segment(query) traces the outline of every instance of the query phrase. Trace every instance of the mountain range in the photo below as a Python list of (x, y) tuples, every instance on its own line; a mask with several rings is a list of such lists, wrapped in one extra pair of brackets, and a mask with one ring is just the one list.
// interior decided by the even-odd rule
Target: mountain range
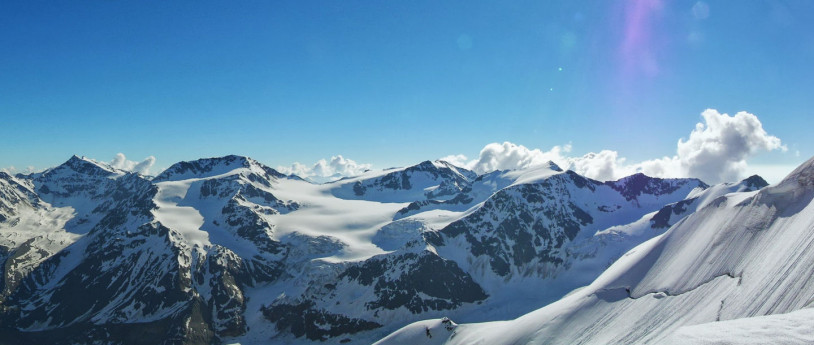
[(74, 156), (61, 165), (36, 174), (0, 175), (0, 343), (119, 343), (128, 344), (291, 343), (415, 344), (642, 343), (701, 341), (724, 335), (705, 325), (719, 321), (732, 329), (745, 328), (742, 317), (762, 324), (783, 323), (771, 315), (786, 313), (793, 321), (804, 317), (812, 296), (809, 245), (813, 228), (814, 161), (807, 162), (779, 184), (770, 186), (759, 176), (712, 186), (693, 178), (663, 179), (637, 174), (614, 181), (596, 181), (551, 163), (531, 168), (479, 174), (443, 161), (425, 161), (410, 167), (373, 171), (322, 185), (279, 172), (245, 156), (228, 156), (177, 163), (154, 177), (121, 170), (87, 158)]

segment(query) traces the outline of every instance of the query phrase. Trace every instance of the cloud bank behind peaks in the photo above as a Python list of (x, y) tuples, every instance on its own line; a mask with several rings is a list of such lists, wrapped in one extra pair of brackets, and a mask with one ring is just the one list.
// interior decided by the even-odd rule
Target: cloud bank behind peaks
[(679, 140), (677, 154), (685, 163), (690, 174), (696, 173), (705, 173), (703, 167), (713, 167), (710, 172), (718, 172), (724, 175), (735, 172), (739, 169), (746, 166), (746, 159), (760, 151), (767, 151), (780, 150), (784, 152), (788, 150), (786, 146), (782, 144), (780, 139), (767, 133), (763, 128), (762, 124), (755, 115), (745, 112), (739, 112), (732, 117), (719, 113), (715, 110), (710, 109), (701, 114), (708, 126), (699, 123), (686, 142)]
[(564, 158), (562, 154), (570, 152), (571, 145), (559, 146), (555, 146), (551, 150), (544, 152), (538, 149), (528, 149), (527, 147), (508, 142), (501, 143), (503, 144), (492, 143), (485, 146), (481, 151), (479, 157), (470, 168), (475, 171), (481, 173), (498, 170), (506, 170), (519, 169), (543, 164), (549, 161), (553, 161), (559, 165), (558, 161), (562, 162)]
[(613, 179), (618, 175), (626, 176), (635, 172), (634, 168), (623, 166), (625, 158), (618, 158), (618, 152), (609, 150), (603, 150), (598, 153), (589, 153), (581, 157), (569, 157), (572, 148), (571, 144), (553, 146), (549, 151), (543, 151), (539, 149), (530, 149), (524, 146), (509, 142), (493, 143), (487, 145), (481, 150), (478, 159), (468, 162), (464, 155), (448, 156), (441, 159), (465, 167), (480, 173), (484, 173), (497, 170), (504, 170), (521, 169), (541, 165), (551, 161), (563, 168), (573, 170), (585, 176), (600, 180), (608, 180)]
[(639, 170), (647, 174), (661, 175), (670, 177), (689, 176), (712, 182), (731, 181), (741, 178), (746, 172), (748, 158), (759, 152), (776, 150), (787, 151), (787, 147), (782, 144), (780, 139), (767, 133), (763, 128), (762, 124), (754, 114), (743, 112), (739, 112), (732, 116), (720, 113), (713, 109), (708, 109), (701, 114), (705, 123), (698, 123), (687, 140), (678, 139), (676, 156), (642, 162)]
[(333, 181), (345, 177), (359, 175), (372, 168), (372, 164), (358, 163), (353, 160), (345, 158), (341, 155), (331, 157), (331, 160), (321, 159), (311, 166), (308, 166), (298, 162), (293, 163), (290, 167), (278, 167), (277, 170), (286, 174), (293, 174), (319, 183)]
[(156, 158), (153, 156), (149, 156), (140, 162), (133, 161), (127, 160), (126, 156), (122, 153), (118, 153), (114, 158), (109, 164), (111, 166), (115, 168), (120, 169), (127, 171), (136, 172), (144, 175), (148, 175), (150, 170), (155, 163)]
[(631, 164), (615, 150), (602, 150), (597, 153), (592, 152), (579, 157), (570, 157), (571, 145), (555, 146), (547, 151), (532, 149), (509, 142), (488, 144), (481, 151), (477, 159), (467, 162), (465, 156), (457, 155), (441, 158), (454, 164), (468, 168), (480, 173), (497, 170), (520, 169), (543, 164), (551, 160), (561, 167), (573, 170), (585, 176), (599, 180), (613, 180), (638, 172), (657, 177), (697, 177), (709, 183), (740, 180), (747, 172), (747, 159), (761, 151), (787, 150), (780, 139), (767, 133), (756, 116), (746, 112), (740, 112), (732, 116), (720, 113), (713, 109), (707, 109), (701, 115), (704, 122), (698, 123), (690, 133), (688, 139), (679, 139), (675, 155)]

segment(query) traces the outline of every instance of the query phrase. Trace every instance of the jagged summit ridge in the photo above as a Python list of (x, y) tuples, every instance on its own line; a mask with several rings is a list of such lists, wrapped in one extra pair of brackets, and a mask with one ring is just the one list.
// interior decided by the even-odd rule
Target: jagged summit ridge
[(179, 180), (194, 178), (207, 178), (227, 174), (238, 169), (244, 169), (257, 172), (270, 178), (285, 178), (287, 176), (248, 157), (235, 155), (228, 155), (222, 157), (206, 158), (190, 161), (179, 162), (174, 164), (154, 178), (153, 180), (158, 182), (162, 181)]
[(710, 186), (697, 179), (661, 178), (650, 177), (642, 173), (636, 173), (636, 174), (622, 178), (616, 181), (610, 181), (605, 183), (624, 195), (629, 200), (635, 199), (640, 195), (645, 194), (658, 195), (671, 193), (688, 184), (697, 184), (699, 187), (706, 188)]
[(107, 175), (116, 174), (120, 175), (124, 173), (124, 171), (114, 168), (107, 164), (85, 157), (80, 157), (74, 154), (70, 159), (61, 165), (53, 169), (50, 169), (43, 173), (44, 176), (55, 171), (66, 169), (70, 169), (78, 173), (83, 174), (100, 176)]
[(477, 176), (475, 173), (443, 161), (431, 161), (427, 160), (413, 166), (366, 173), (356, 177), (336, 181), (330, 184), (334, 195), (344, 199), (362, 199), (377, 200), (389, 202), (408, 202), (419, 200), (448, 199), (467, 187)]

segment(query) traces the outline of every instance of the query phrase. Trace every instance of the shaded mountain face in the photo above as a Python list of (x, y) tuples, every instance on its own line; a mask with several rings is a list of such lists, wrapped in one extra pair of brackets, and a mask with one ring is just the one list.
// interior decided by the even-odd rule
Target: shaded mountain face
[(538, 179), (563, 170), (553, 162), (549, 161), (544, 165), (530, 169), (519, 171), (508, 170), (491, 172), (480, 175), (473, 179), (471, 183), (463, 188), (453, 197), (440, 200), (431, 199), (414, 201), (400, 210), (397, 215), (399, 219), (420, 213), (435, 210), (464, 211), (475, 205), (484, 201), (498, 191), (513, 184), (527, 180), (531, 180)]
[[(33, 231), (28, 227), (12, 225), (7, 233), (30, 238), (19, 245), (6, 247), (5, 276), (14, 279), (5, 279), (2, 324), (12, 339), (39, 341), (50, 334), (61, 334), (67, 342), (86, 341), (95, 335), (129, 329), (118, 341), (126, 343), (161, 339), (168, 342), (208, 342), (213, 338), (245, 333), (243, 290), (259, 282), (273, 281), (283, 273), (281, 268), (287, 249), (271, 237), (274, 228), (259, 215), (289, 212), (298, 206), (295, 202), (279, 200), (266, 189), (277, 179), (285, 176), (246, 158), (231, 156), (177, 164), (153, 181), (136, 174), (122, 172), (92, 161), (75, 157), (58, 167), (30, 177), (28, 181), (44, 202), (34, 203), (31, 212), (44, 218), (66, 216), (64, 225), (50, 231)], [(203, 244), (189, 241), (184, 209), (193, 210), (206, 224), (193, 224), (204, 236)], [(13, 261), (31, 251), (40, 253), (41, 261), (28, 271), (17, 272)], [(52, 240), (41, 247), (33, 245), (61, 233), (60, 241), (69, 245), (53, 250)], [(194, 209), (193, 205), (210, 211), (203, 217)], [(141, 333), (154, 334), (155, 338), (143, 338)]]
[(684, 200), (664, 206), (655, 214), (650, 218), (651, 228), (668, 228), (687, 215), (704, 206), (710, 202), (728, 193), (745, 192), (755, 191), (769, 185), (764, 179), (757, 175), (753, 175), (737, 183), (728, 183), (720, 184), (696, 193), (691, 193)]
[(39, 202), (39, 198), (31, 189), (31, 185), (25, 185), (25, 180), (22, 181), (4, 172), (0, 172), (0, 222), (4, 222), (18, 215), (21, 208), (33, 208)]
[(568, 268), (573, 261), (591, 255), (576, 248), (578, 243), (592, 240), (595, 232), (611, 226), (630, 223), (644, 215), (658, 209), (666, 203), (681, 201), (690, 191), (709, 188), (705, 183), (695, 179), (658, 179), (639, 174), (616, 181), (603, 183), (583, 177), (571, 171), (554, 174), (540, 181), (506, 187), (491, 196), (475, 211), (441, 229), (430, 241), (442, 254), (450, 246), (457, 247), (454, 252), (464, 248), (467, 255), (467, 262), (479, 262), (487, 265), (493, 274), (506, 279), (519, 275), (526, 276), (532, 275), (546, 277), (556, 275), (560, 270)]
[(723, 194), (759, 188), (761, 180), (755, 176), (738, 184), (709, 186), (695, 179), (655, 179), (640, 174), (612, 182), (597, 182), (551, 164), (520, 171), (502, 171), (479, 175), (439, 160), (320, 185), (278, 172), (248, 157), (227, 156), (177, 163), (154, 178), (119, 170), (86, 158), (72, 157), (66, 163), (38, 174), (12, 176), (0, 173), (0, 338), (13, 343), (68, 343), (101, 341), (116, 343), (322, 343), (371, 342), (409, 321), (448, 315), (477, 321), (487, 317), (512, 317), (536, 304), (514, 298), (521, 292), (544, 289), (549, 295), (530, 300), (542, 304), (588, 282), (631, 247), (666, 231), (670, 226)]
[[(637, 173), (628, 177), (623, 178), (619, 180), (605, 183), (617, 191), (628, 200), (635, 200), (644, 195), (650, 195), (654, 196), (667, 195), (673, 193), (681, 188), (687, 182), (682, 179), (662, 179), (649, 177), (641, 173)], [(708, 186), (699, 180), (696, 180), (697, 185), (706, 188)]]

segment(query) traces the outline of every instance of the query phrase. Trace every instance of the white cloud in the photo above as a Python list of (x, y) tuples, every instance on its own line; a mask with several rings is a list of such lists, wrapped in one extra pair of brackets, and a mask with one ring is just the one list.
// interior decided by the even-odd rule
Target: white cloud
[(360, 164), (353, 160), (345, 158), (340, 155), (331, 157), (331, 160), (321, 159), (311, 166), (307, 166), (298, 162), (293, 163), (290, 167), (278, 167), (277, 170), (286, 174), (294, 174), (303, 178), (306, 178), (316, 182), (326, 182), (339, 179), (343, 177), (354, 176), (358, 175), (370, 169), (373, 165), (364, 163)]
[(457, 154), (459, 155), (451, 155), (440, 158), (439, 160), (445, 161), (459, 167), (466, 167), (469, 163), (467, 162), (468, 158), (466, 156), (462, 154)]
[(574, 158), (570, 158), (568, 165), (561, 165), (584, 175), (599, 180), (612, 180), (622, 176), (626, 176), (636, 172), (630, 166), (624, 166), (625, 158), (619, 158), (617, 151), (607, 150), (603, 150), (598, 153), (589, 153), (581, 157)]
[(309, 167), (305, 165), (298, 162), (294, 162), (290, 167), (283, 167), (281, 166), (276, 169), (285, 174), (292, 174), (303, 177), (304, 176), (308, 176), (311, 172)]
[(748, 158), (761, 151), (787, 150), (779, 138), (769, 135), (763, 128), (761, 123), (755, 115), (745, 112), (740, 112), (732, 116), (720, 113), (712, 108), (701, 113), (704, 123), (698, 123), (687, 139), (679, 139), (675, 155), (627, 165), (626, 159), (619, 156), (618, 151), (604, 150), (597, 153), (592, 152), (579, 157), (570, 157), (571, 145), (555, 146), (547, 151), (532, 149), (509, 142), (488, 144), (481, 151), (477, 159), (467, 162), (465, 156), (459, 155), (444, 157), (452, 163), (482, 173), (497, 170), (526, 168), (552, 161), (564, 169), (570, 169), (585, 176), (599, 180), (613, 180), (638, 172), (657, 177), (697, 177), (709, 183), (716, 183), (724, 181), (734, 181), (745, 176), (748, 167), (746, 162)]
[(538, 149), (530, 149), (522, 145), (518, 145), (510, 142), (505, 142), (501, 144), (492, 143), (485, 146), (481, 151), (478, 159), (467, 164), (466, 167), (480, 173), (498, 170), (520, 169), (545, 163), (549, 161), (553, 161), (558, 164), (565, 162), (567, 160), (562, 154), (570, 152), (571, 148), (570, 144), (562, 146), (555, 146), (550, 150), (544, 152)]
[(739, 112), (732, 116), (720, 113), (713, 109), (707, 109), (702, 114), (705, 123), (698, 123), (687, 140), (678, 139), (676, 156), (641, 162), (641, 171), (647, 174), (666, 176), (689, 176), (696, 177), (709, 182), (732, 181), (743, 176), (747, 168), (747, 158), (760, 151), (787, 150), (779, 138), (769, 135), (763, 128), (761, 123), (755, 115), (745, 112)]
[(37, 173), (43, 171), (43, 169), (38, 169), (33, 166), (27, 166), (25, 170), (21, 171), (17, 168), (14, 166), (10, 166), (5, 168), (0, 168), (0, 171), (4, 172), (10, 175), (14, 175), (23, 172), (21, 173), (28, 174)]
[(558, 145), (553, 147), (546, 152), (539, 149), (530, 149), (525, 146), (507, 142), (501, 144), (492, 143), (485, 146), (481, 151), (478, 159), (466, 163), (458, 160), (459, 165), (473, 170), (479, 173), (483, 173), (496, 170), (519, 169), (540, 165), (551, 161), (565, 169), (570, 169), (589, 177), (601, 180), (613, 179), (620, 174), (626, 174), (636, 172), (633, 168), (624, 166), (625, 158), (619, 158), (617, 151), (603, 150), (598, 153), (589, 153), (580, 157), (572, 157), (568, 155), (572, 149), (572, 144)]
[(118, 153), (114, 158), (109, 164), (111, 166), (115, 168), (127, 171), (136, 172), (144, 175), (148, 175), (150, 168), (154, 165), (156, 160), (154, 156), (149, 156), (140, 162), (132, 161), (128, 160), (123, 153)]

